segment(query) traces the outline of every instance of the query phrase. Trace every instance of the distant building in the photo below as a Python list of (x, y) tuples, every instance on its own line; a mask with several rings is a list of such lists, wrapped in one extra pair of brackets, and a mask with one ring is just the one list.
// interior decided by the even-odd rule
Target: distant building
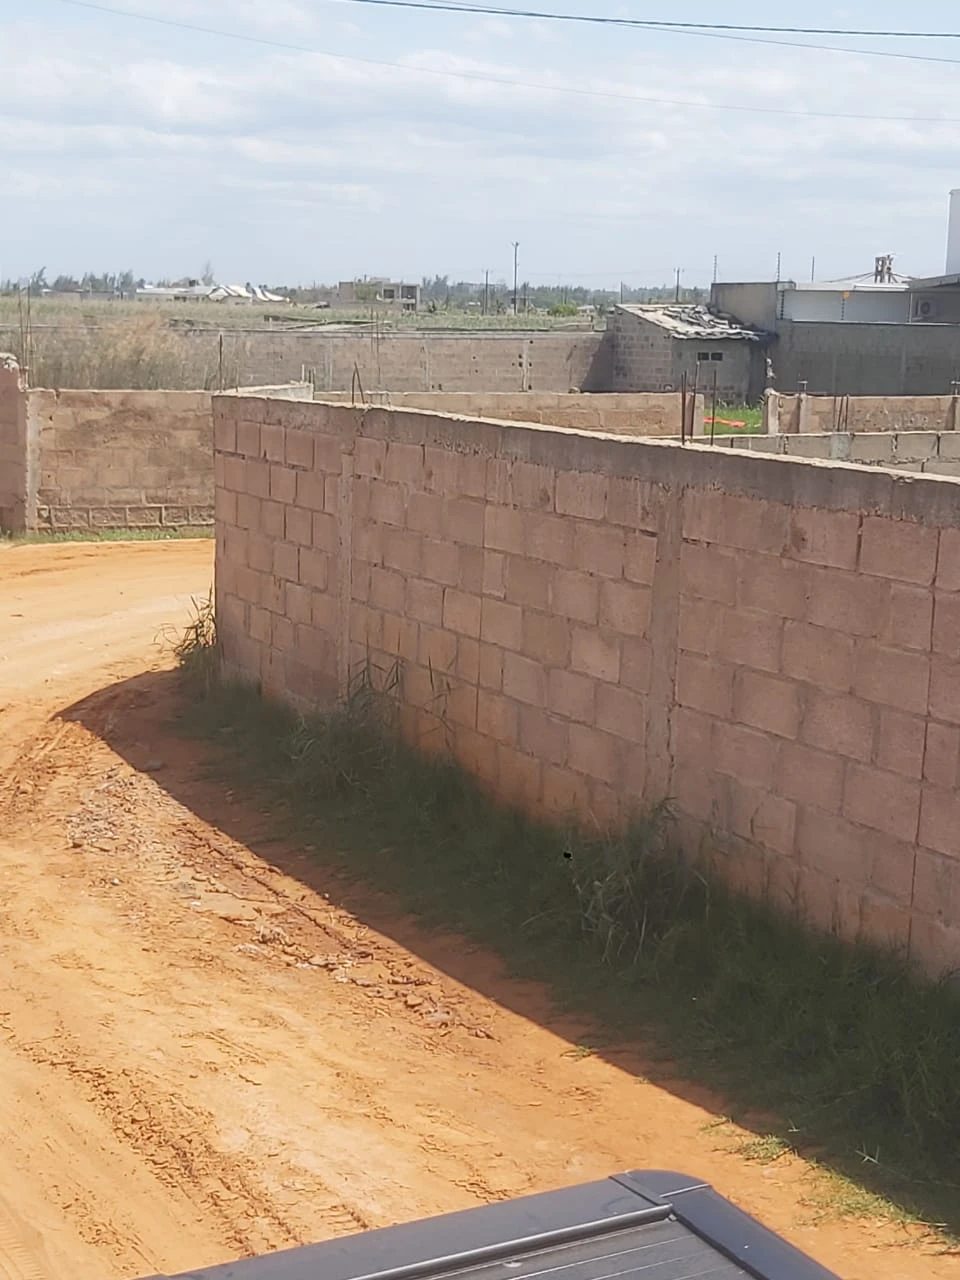
[(760, 329), (732, 321), (700, 305), (644, 305), (622, 304), (615, 307), (609, 321), (613, 367), (611, 389), (616, 392), (668, 392), (680, 389), (685, 374), (688, 386), (712, 394), (715, 379), (720, 400), (739, 403), (760, 398), (765, 382), (765, 348), (771, 336)]
[(416, 312), (420, 309), (421, 295), (421, 288), (419, 284), (406, 283), (377, 277), (340, 282), (337, 291), (336, 305), (343, 307), (358, 307), (374, 305), (389, 309), (394, 309), (407, 312)]
[(250, 284), (242, 285), (207, 285), (195, 280), (190, 280), (174, 286), (161, 286), (145, 285), (136, 291), (137, 300), (186, 303), (191, 302), (213, 302), (233, 305), (284, 304), (288, 299), (268, 291), (263, 287)]

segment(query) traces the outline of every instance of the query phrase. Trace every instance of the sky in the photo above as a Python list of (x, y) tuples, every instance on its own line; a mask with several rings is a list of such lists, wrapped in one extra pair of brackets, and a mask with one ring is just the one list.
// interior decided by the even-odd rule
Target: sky
[[(198, 275), (209, 262), (220, 281), (292, 284), (370, 276), (510, 279), (517, 240), (523, 280), (605, 287), (663, 283), (680, 267), (686, 285), (725, 279), (773, 279), (780, 253), (784, 278), (830, 278), (871, 270), (876, 254), (894, 253), (896, 270), (923, 276), (943, 271), (948, 191), (960, 185), (960, 39), (906, 40), (796, 36), (782, 39), (922, 55), (926, 61), (548, 21), (383, 8), (348, 0), (103, 0), (125, 16), (55, 0), (0, 0), (0, 277), (130, 270), (149, 279)], [(960, 31), (956, 0), (850, 3), (687, 0), (526, 0), (521, 7), (634, 18)]]

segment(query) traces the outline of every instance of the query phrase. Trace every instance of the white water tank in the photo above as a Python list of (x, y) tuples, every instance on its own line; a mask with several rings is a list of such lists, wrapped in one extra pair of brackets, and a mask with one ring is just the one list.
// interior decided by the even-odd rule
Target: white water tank
[(950, 206), (948, 236), (946, 268), (946, 274), (960, 274), (960, 189), (954, 189), (950, 195)]

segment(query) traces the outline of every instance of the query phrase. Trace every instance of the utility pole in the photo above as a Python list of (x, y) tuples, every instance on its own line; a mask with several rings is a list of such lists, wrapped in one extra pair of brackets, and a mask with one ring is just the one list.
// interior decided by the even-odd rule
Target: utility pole
[(782, 253), (778, 251), (777, 258), (776, 280), (778, 284), (781, 281), (782, 267)]
[(675, 301), (679, 304), (681, 295), (681, 281), (682, 269), (678, 267), (676, 271)]
[(488, 314), (489, 306), (489, 269), (485, 270), (484, 290), (483, 313), (485, 317)]
[(811, 260), (811, 283), (815, 282), (816, 276), (816, 258), (814, 255)]
[(713, 262), (713, 283), (716, 284), (718, 280), (718, 255), (714, 255)]
[(515, 316), (518, 312), (518, 260), (519, 242), (512, 242), (514, 251), (514, 276), (513, 299), (513, 310)]

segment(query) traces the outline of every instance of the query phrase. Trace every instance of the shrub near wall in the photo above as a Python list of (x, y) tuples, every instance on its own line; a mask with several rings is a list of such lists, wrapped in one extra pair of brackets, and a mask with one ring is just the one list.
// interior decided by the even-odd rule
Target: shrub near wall
[(687, 843), (709, 851), (731, 883), (803, 910), (822, 929), (899, 943), (933, 971), (960, 962), (960, 803), (957, 796), (960, 724), (960, 490), (955, 483), (846, 466), (734, 454), (661, 442), (630, 442), (406, 411), (252, 401), (215, 401), (219, 615), (227, 669), (302, 707), (323, 705), (345, 690), (350, 671), (370, 660), (383, 671), (400, 662), (406, 730), (425, 745), (446, 745), (501, 798), (536, 811), (604, 825), (620, 823), (637, 804), (673, 796)]

